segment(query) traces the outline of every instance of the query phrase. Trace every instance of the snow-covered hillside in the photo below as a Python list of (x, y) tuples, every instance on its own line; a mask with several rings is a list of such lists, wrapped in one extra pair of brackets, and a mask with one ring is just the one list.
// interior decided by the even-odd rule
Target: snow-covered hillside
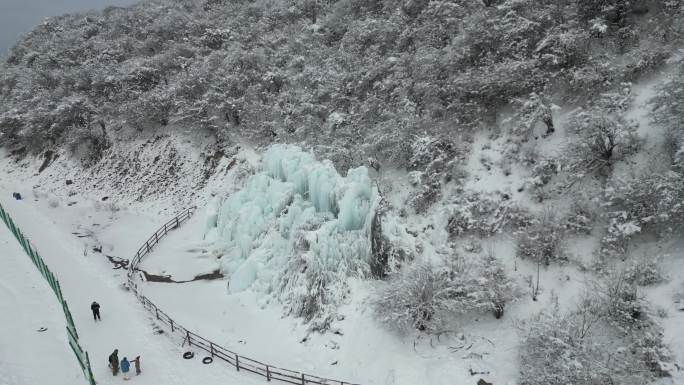
[[(519, 384), (530, 337), (531, 330), (555, 322), (573, 322), (571, 316), (589, 310), (593, 299), (599, 302), (615, 276), (636, 278), (639, 306), (647, 333), (658, 333), (660, 369), (669, 371), (662, 383), (676, 383), (683, 379), (678, 367), (684, 358), (682, 334), (684, 283), (682, 279), (684, 249), (678, 236), (637, 238), (623, 258), (605, 263), (601, 254), (604, 232), (601, 218), (589, 212), (571, 219), (580, 230), (564, 231), (556, 250), (539, 261), (533, 252), (521, 254), (519, 226), (535, 233), (534, 215), (553, 215), (555, 222), (577, 208), (577, 194), (546, 195), (540, 203), (536, 170), (507, 156), (508, 134), (492, 132), (467, 141), (462, 177), (444, 185), (439, 199), (422, 214), (404, 210), (408, 190), (415, 189), (415, 175), (397, 170), (351, 170), (344, 178), (331, 166), (294, 146), (277, 146), (264, 150), (238, 149), (233, 156), (217, 160), (218, 173), (188, 196), (183, 188), (159, 192), (133, 202), (126, 190), (114, 190), (103, 203), (97, 185), (80, 191), (62, 181), (70, 176), (59, 159), (38, 174), (27, 173), (28, 162), (19, 167), (9, 158), (3, 159), (3, 192), (20, 191), (26, 200), (9, 203), (10, 210), (51, 219), (51, 231), (68, 238), (77, 264), (88, 264), (92, 276), (111, 276), (110, 290), (125, 295), (117, 285), (126, 276), (111, 263), (126, 258), (180, 203), (199, 204), (198, 214), (159, 245), (140, 267), (150, 276), (168, 278), (148, 281), (143, 288), (146, 295), (182, 323), (238, 352), (276, 365), (365, 384), (474, 383), (480, 378), (498, 384)], [(642, 103), (657, 81), (635, 86), (627, 111), (638, 127), (639, 153), (627, 154), (611, 178), (642, 171), (657, 154), (663, 133), (651, 127)], [(595, 345), (587, 356), (612, 350), (618, 356), (640, 333), (597, 316), (585, 331)], [(414, 302), (393, 296), (414, 294), (404, 288), (413, 268), (428, 265), (437, 275), (420, 276), (419, 289), (440, 284), (440, 271), (449, 271), (447, 286), (435, 286), (430, 290), (448, 290), (445, 297), (433, 292), (415, 304), (431, 314), (411, 313)], [(559, 124), (553, 136), (521, 144), (521, 154), (531, 145), (550, 158), (562, 151), (574, 137), (568, 123)], [(405, 314), (386, 314), (377, 304), (384, 295), (401, 301)], [(191, 159), (192, 145), (179, 155), (183, 167), (190, 169), (204, 162)], [(306, 314), (292, 305), (297, 295), (304, 295), (302, 302), (316, 307)], [(377, 275), (369, 266), (385, 253), (390, 255)], [(602, 182), (592, 179), (578, 182), (589, 192)], [(127, 182), (127, 188), (143, 190), (149, 181)], [(556, 110), (554, 119), (570, 122), (570, 113)], [(172, 179), (181, 186), (200, 171)], [(498, 319), (492, 302), (502, 300)], [(159, 157), (159, 168), (175, 160)], [(168, 143), (147, 151), (163, 153)], [(321, 292), (311, 292), (313, 279)], [(137, 309), (133, 299), (125, 306)], [(471, 297), (457, 298), (463, 291)], [(412, 322), (401, 325), (404, 316)]]
[[(231, 350), (275, 366), (366, 385), (465, 384), (527, 385), (684, 384), (684, 2), (674, 1), (537, 1), (533, 0), (441, 1), (300, 1), (148, 0), (134, 6), (49, 19), (17, 43), (0, 67), (0, 200), (61, 279), (99, 383), (115, 383), (103, 362), (114, 347), (128, 355), (143, 353), (143, 375), (133, 381), (164, 384), (255, 383), (263, 380), (215, 361), (209, 366), (179, 357), (184, 349), (161, 330), (126, 288), (126, 266), (145, 239), (179, 210), (196, 206), (195, 215), (159, 243), (139, 265), (140, 290), (181, 325)], [(2, 228), (0, 242), (7, 261), (0, 265), (0, 330), (0, 378), (13, 385), (63, 378), (71, 384), (78, 381), (54, 303), (44, 296), (45, 286)], [(95, 298), (102, 305), (103, 323), (92, 323), (87, 306)]]

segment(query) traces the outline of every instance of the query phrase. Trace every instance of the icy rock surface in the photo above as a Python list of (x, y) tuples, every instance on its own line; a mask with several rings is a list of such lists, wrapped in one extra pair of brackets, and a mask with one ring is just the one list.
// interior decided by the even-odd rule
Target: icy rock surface
[(368, 170), (364, 167), (349, 170), (346, 177), (342, 177), (329, 161), (319, 161), (311, 154), (291, 145), (274, 145), (263, 156), (261, 170), (247, 180), (243, 188), (223, 201), (209, 219), (206, 237), (222, 250), (221, 266), (224, 273), (229, 278), (228, 289), (231, 294), (250, 288), (260, 293), (274, 295), (288, 304), (294, 313), (312, 318), (327, 305), (336, 303), (342, 295), (345, 278), (351, 275), (366, 276), (370, 270), (371, 246), (370, 238), (372, 218), (378, 201), (378, 194), (368, 175)]

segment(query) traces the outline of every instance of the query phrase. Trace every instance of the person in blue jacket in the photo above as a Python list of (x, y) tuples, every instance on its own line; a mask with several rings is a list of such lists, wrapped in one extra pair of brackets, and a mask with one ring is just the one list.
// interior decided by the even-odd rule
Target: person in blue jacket
[(124, 380), (129, 380), (128, 373), (130, 369), (130, 364), (126, 357), (125, 357), (121, 360), (120, 367), (124, 377)]

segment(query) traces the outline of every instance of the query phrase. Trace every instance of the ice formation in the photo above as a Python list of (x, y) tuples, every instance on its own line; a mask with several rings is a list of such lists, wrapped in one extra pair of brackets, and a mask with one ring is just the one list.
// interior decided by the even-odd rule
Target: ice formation
[(261, 171), (250, 177), (243, 188), (223, 201), (210, 215), (206, 237), (222, 249), (221, 268), (229, 280), (229, 293), (235, 293), (249, 288), (263, 294), (273, 294), (289, 303), (294, 311), (301, 313), (315, 312), (321, 303), (334, 302), (331, 296), (333, 288), (350, 275), (368, 275), (371, 254), (370, 229), (378, 197), (377, 189), (373, 185), (365, 167), (350, 169), (344, 178), (338, 173), (330, 161), (318, 161), (310, 154), (293, 145), (274, 145), (263, 156)]

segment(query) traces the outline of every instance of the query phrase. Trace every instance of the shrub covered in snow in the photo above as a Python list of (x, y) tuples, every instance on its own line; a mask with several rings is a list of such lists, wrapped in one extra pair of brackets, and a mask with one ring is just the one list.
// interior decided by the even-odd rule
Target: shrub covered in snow
[(511, 130), (513, 135), (520, 137), (523, 141), (527, 141), (534, 132), (538, 125), (544, 125), (543, 136), (547, 136), (555, 132), (551, 108), (551, 104), (544, 96), (533, 92), (525, 99), (515, 99), (513, 103), (515, 107), (515, 114), (507, 121), (512, 125)]
[(549, 208), (545, 209), (540, 218), (535, 219), (533, 225), (522, 231), (517, 231), (517, 238), (516, 253), (518, 257), (529, 259), (537, 263), (543, 263), (548, 266), (552, 260), (553, 261), (564, 259), (565, 257), (561, 249), (561, 243), (563, 231), (555, 215)]
[(525, 228), (531, 224), (532, 217), (526, 210), (510, 200), (502, 200), (495, 196), (469, 192), (465, 192), (451, 198), (448, 208), (450, 212), (447, 228), (450, 235), (457, 236), (468, 234), (476, 234), (484, 236), (492, 235), (505, 229), (517, 230)]
[(604, 110), (595, 110), (593, 111), (580, 111), (574, 115), (570, 124), (574, 126), (577, 137), (569, 143), (565, 156), (564, 169), (571, 174), (570, 183), (586, 176), (602, 175), (608, 175), (613, 163), (636, 151), (638, 144), (634, 127), (625, 121), (620, 115), (612, 114)]
[(504, 315), (505, 305), (515, 299), (518, 293), (518, 288), (507, 275), (503, 266), (493, 253), (488, 253), (483, 257), (481, 269), (481, 275), (479, 282), (483, 288), (492, 310), (496, 319), (500, 318)]
[(641, 321), (640, 328), (631, 329), (628, 334), (612, 328), (605, 318), (611, 310), (604, 310), (601, 302), (588, 297), (576, 309), (566, 313), (561, 312), (556, 302), (551, 309), (543, 311), (524, 324), (522, 329), (521, 364), (521, 385), (571, 384), (576, 385), (615, 384), (640, 385), (651, 382), (657, 377), (668, 375), (670, 357), (668, 351), (664, 347), (659, 327), (649, 320)]
[(593, 290), (596, 294), (596, 297), (600, 303), (602, 311), (608, 321), (625, 331), (629, 330), (641, 320), (647, 318), (643, 311), (644, 305), (641, 298), (638, 295), (638, 288), (635, 282), (631, 281), (628, 277), (624, 270), (609, 275), (602, 280), (592, 282)]
[(541, 312), (528, 321), (523, 330), (522, 343), (520, 352), (521, 370), (521, 385), (541, 385), (558, 384), (591, 385), (599, 383), (610, 383), (613, 378), (611, 370), (605, 366), (604, 352), (601, 344), (593, 342), (589, 339), (579, 337), (579, 330), (574, 317), (562, 315), (558, 307)]
[(455, 316), (475, 312), (491, 311), (497, 319), (503, 315), (505, 305), (513, 299), (516, 294), (516, 288), (494, 256), (488, 256), (479, 262), (467, 261), (459, 257), (444, 267), (438, 267), (425, 263), (415, 263), (393, 277), (387, 285), (381, 289), (374, 300), (373, 305), (379, 321), (388, 327), (403, 332), (415, 330), (431, 333), (448, 329), (453, 323)]
[(660, 259), (659, 257), (653, 257), (645, 256), (629, 263), (625, 268), (625, 278), (627, 281), (635, 284), (641, 286), (655, 285), (664, 281), (665, 277), (659, 265)]
[(419, 187), (409, 198), (409, 204), (419, 213), (423, 213), (441, 197), (442, 184), (460, 176), (457, 165), (465, 159), (466, 148), (462, 143), (458, 143), (451, 138), (443, 137), (422, 136), (417, 138), (412, 142), (408, 165), (408, 169), (418, 176), (416, 183)]
[(393, 277), (388, 286), (380, 291), (373, 305), (380, 321), (389, 327), (402, 331), (408, 331), (414, 329), (422, 331), (433, 332), (440, 330), (448, 324), (448, 319), (451, 314), (459, 310), (452, 299), (461, 293), (460, 297), (464, 297), (463, 289), (449, 279), (449, 273), (445, 271), (437, 271), (431, 266), (427, 264), (417, 264), (407, 268), (404, 272)]
[(573, 234), (580, 234), (589, 235), (592, 231), (594, 227), (596, 219), (599, 217), (599, 208), (585, 197), (574, 197), (567, 213), (563, 217), (561, 221), (561, 225), (566, 232)]
[(665, 142), (666, 150), (671, 157), (673, 162), (680, 168), (684, 168), (684, 130), (681, 128), (684, 127), (684, 71), (679, 65), (679, 70), (672, 74), (669, 79), (660, 86), (656, 95), (650, 102), (653, 108), (651, 115), (654, 121), (666, 129), (667, 137)]
[(645, 175), (627, 180), (618, 179), (612, 182), (605, 191), (606, 213), (609, 222), (607, 233), (602, 240), (601, 254), (605, 256), (615, 255), (622, 256), (628, 248), (628, 242), (635, 234), (644, 233), (650, 233), (660, 236), (680, 231), (684, 223), (684, 177), (678, 172), (669, 172), (664, 174)]

